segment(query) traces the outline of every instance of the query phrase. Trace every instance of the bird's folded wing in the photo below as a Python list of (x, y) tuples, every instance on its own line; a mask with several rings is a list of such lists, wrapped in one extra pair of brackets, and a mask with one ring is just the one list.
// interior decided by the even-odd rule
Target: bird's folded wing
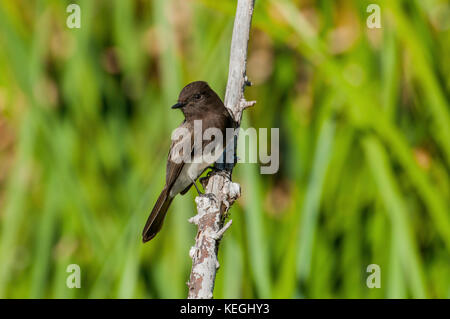
[(167, 164), (166, 169), (166, 187), (170, 190), (173, 185), (179, 176), (185, 164), (192, 160), (192, 155), (194, 148), (194, 137), (192, 125), (185, 121), (177, 128), (177, 129), (172, 136), (173, 140), (169, 151)]

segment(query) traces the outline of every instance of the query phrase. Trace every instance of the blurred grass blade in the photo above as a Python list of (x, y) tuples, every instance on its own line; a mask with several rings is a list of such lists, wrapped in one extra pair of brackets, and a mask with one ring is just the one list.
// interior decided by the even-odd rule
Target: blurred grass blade
[(335, 124), (333, 119), (329, 118), (323, 124), (320, 130), (317, 142), (317, 147), (315, 152), (313, 166), (310, 177), (302, 211), (298, 241), (298, 245), (299, 249), (297, 259), (297, 277), (300, 279), (305, 279), (309, 276), (313, 251), (315, 233), (316, 233), (321, 196), (327, 171), (330, 161), (333, 148), (335, 129)]
[(402, 269), (408, 281), (412, 294), (414, 298), (423, 298), (427, 295), (425, 287), (423, 272), (413, 234), (414, 232), (408, 218), (407, 210), (400, 193), (390, 166), (388, 157), (381, 144), (373, 137), (366, 137), (363, 142), (367, 160), (371, 169), (373, 177), (378, 187), (380, 194), (389, 213), (392, 227), (392, 234), (394, 245), (395, 253), (399, 255), (401, 260)]

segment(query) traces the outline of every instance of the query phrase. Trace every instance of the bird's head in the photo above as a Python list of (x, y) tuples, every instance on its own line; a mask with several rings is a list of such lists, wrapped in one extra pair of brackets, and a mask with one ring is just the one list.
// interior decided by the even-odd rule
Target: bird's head
[(181, 109), (187, 119), (190, 118), (194, 119), (198, 118), (202, 118), (206, 112), (215, 111), (214, 109), (219, 107), (223, 104), (218, 96), (209, 86), (206, 82), (202, 81), (197, 81), (189, 84), (184, 87), (180, 93), (178, 100), (178, 103), (172, 106), (172, 109)]

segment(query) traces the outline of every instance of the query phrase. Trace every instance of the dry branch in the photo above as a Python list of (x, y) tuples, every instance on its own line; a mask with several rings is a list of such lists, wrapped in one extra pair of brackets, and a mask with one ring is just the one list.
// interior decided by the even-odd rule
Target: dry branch
[[(213, 171), (206, 181), (205, 195), (196, 198), (197, 210), (197, 215), (188, 220), (198, 226), (195, 246), (191, 247), (190, 254), (193, 263), (188, 284), (189, 290), (188, 299), (211, 299), (213, 294), (216, 272), (219, 267), (217, 256), (220, 240), (225, 232), (231, 225), (231, 219), (224, 227), (224, 222), (228, 211), (234, 202), (240, 195), (240, 186), (231, 181), (231, 177), (234, 163), (226, 165), (216, 165), (220, 170)], [(238, 128), (240, 124), (243, 110), (255, 104), (256, 102), (247, 102), (244, 98), (244, 89), (249, 83), (246, 75), (247, 49), (250, 29), (254, 6), (254, 0), (238, 0), (232, 38), (228, 79), (224, 104), (232, 115)], [(234, 150), (235, 152), (237, 139), (234, 140)]]

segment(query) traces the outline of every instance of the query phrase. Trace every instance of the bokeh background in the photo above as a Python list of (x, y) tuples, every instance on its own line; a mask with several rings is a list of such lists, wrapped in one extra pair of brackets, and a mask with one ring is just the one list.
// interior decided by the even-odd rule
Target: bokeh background
[[(246, 90), (246, 96), (259, 102), (244, 114), (243, 127), (280, 127), (280, 171), (273, 175), (260, 175), (258, 164), (238, 164), (233, 179), (242, 185), (242, 196), (231, 210), (233, 224), (221, 244), (215, 298), (450, 298), (450, 122), (449, 118), (450, 72), (450, 8), (448, 0), (365, 1), (361, 0), (311, 1), (257, 0), (249, 48), (248, 74), (254, 85)], [(140, 238), (142, 227), (163, 185), (170, 133), (183, 119), (181, 112), (169, 110), (183, 85), (195, 80), (206, 80), (223, 98), (228, 72), (228, 58), (236, 1), (203, 0), (73, 1), (81, 6), (81, 29), (69, 29), (66, 25), (68, 0), (15, 1), (0, 1), (0, 298), (185, 298), (191, 263), (188, 253), (197, 229), (186, 220), (195, 213), (194, 190), (173, 202), (161, 234), (144, 246)], [(366, 24), (368, 4), (375, 3), (381, 6), (382, 29), (369, 29)], [(79, 264), (82, 277), (80, 290), (66, 288), (67, 265)], [(366, 285), (368, 264), (381, 266), (381, 289), (369, 289)]]

